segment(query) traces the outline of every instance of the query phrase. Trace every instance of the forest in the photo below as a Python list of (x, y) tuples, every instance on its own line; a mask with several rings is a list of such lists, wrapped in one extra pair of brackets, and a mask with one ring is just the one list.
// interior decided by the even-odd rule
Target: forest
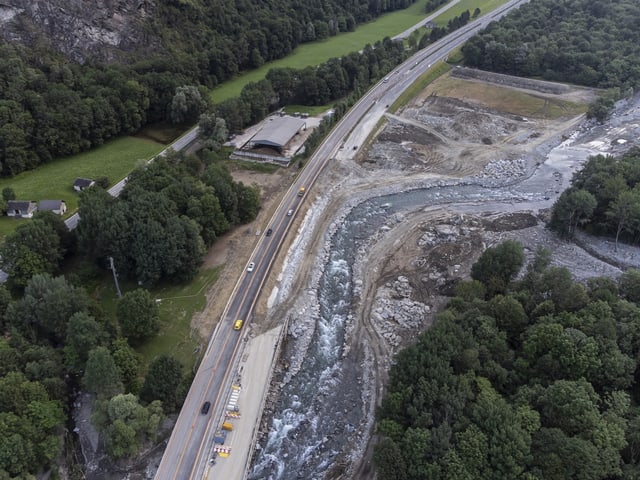
[(542, 248), (525, 268), (523, 246), (511, 240), (486, 250), (472, 268), (471, 281), (460, 281), (446, 309), (438, 314), (435, 324), (418, 338), (416, 344), (398, 353), (390, 374), (389, 388), (377, 413), (377, 432), (381, 439), (374, 452), (379, 479), (404, 480), (542, 479), (547, 480), (586, 479), (635, 479), (640, 475), (640, 413), (637, 381), (640, 352), (640, 271), (628, 270), (617, 279), (593, 278), (584, 283), (575, 282), (567, 269), (550, 265), (550, 252)]
[(536, 0), (523, 5), (498, 22), (493, 23), (466, 43), (462, 50), (468, 66), (502, 73), (570, 83), (599, 88), (619, 88), (623, 93), (629, 89), (637, 88), (640, 82), (640, 57), (638, 47), (640, 40), (640, 29), (637, 22), (640, 17), (640, 4), (634, 0), (610, 0), (604, 1), (582, 0)]
[(407, 47), (401, 42), (396, 42), (386, 38), (372, 45), (368, 45), (360, 52), (353, 52), (340, 58), (333, 58), (318, 66), (301, 69), (283, 68), (270, 69), (264, 80), (246, 85), (241, 92), (240, 97), (226, 100), (215, 105), (214, 110), (219, 117), (224, 118), (230, 131), (237, 131), (262, 119), (269, 113), (279, 108), (290, 104), (311, 105), (325, 105), (334, 101), (334, 112), (345, 112), (354, 103), (374, 84), (405, 60), (418, 49), (421, 49), (463, 26), (481, 13), (477, 8), (473, 15), (467, 10), (450, 20), (446, 27), (436, 27), (424, 33), (418, 42)]
[(28, 479), (47, 471), (52, 465), (64, 464), (71, 480), (85, 478), (73, 434), (68, 428), (72, 405), (79, 390), (93, 394), (95, 399), (92, 422), (101, 434), (107, 452), (114, 459), (129, 458), (154, 441), (161, 421), (179, 407), (190, 384), (190, 376), (184, 377), (182, 365), (172, 357), (163, 355), (152, 361), (147, 371), (143, 373), (140, 356), (132, 348), (158, 332), (158, 307), (148, 290), (140, 289), (127, 292), (118, 302), (117, 319), (113, 322), (81, 285), (78, 276), (73, 280), (47, 274), (35, 274), (28, 282), (21, 298), (12, 298), (5, 286), (0, 286), (0, 322), (4, 334), (0, 341), (0, 479)]
[[(188, 281), (198, 272), (206, 249), (222, 234), (237, 225), (253, 220), (260, 207), (260, 189), (235, 182), (213, 146), (198, 157), (174, 153), (133, 170), (121, 195), (116, 199), (97, 185), (82, 192), (79, 227), (71, 233), (60, 217), (50, 212), (37, 212), (34, 218), (18, 227), (0, 248), (3, 269), (9, 274), (8, 282), (0, 286), (0, 329), (4, 334), (0, 342), (0, 478), (27, 478), (58, 463), (66, 463), (72, 479), (82, 479), (82, 465), (75, 459), (73, 434), (64, 434), (74, 396), (80, 391), (95, 395), (92, 422), (101, 434), (108, 454), (114, 460), (132, 458), (154, 443), (161, 420), (179, 409), (192, 380), (178, 360), (165, 354), (155, 358), (145, 371), (134, 349), (159, 333), (159, 305), (146, 288), (128, 291), (118, 300), (115, 316), (104, 313), (98, 301), (85, 289), (96, 284), (97, 266), (107, 267), (107, 257), (113, 257), (120, 277), (132, 279), (144, 288), (162, 282)], [(64, 262), (74, 262), (72, 274)]]
[[(113, 136), (134, 133), (148, 123), (171, 121), (178, 124), (193, 124), (198, 119), (171, 115), (171, 105), (181, 87), (201, 88), (202, 92), (237, 74), (288, 54), (300, 43), (322, 39), (340, 32), (352, 31), (357, 24), (370, 20), (385, 12), (408, 7), (409, 0), (375, 0), (343, 2), (302, 2), (295, 0), (282, 0), (278, 2), (186, 2), (166, 0), (156, 2), (156, 11), (147, 28), (158, 37), (163, 48), (153, 54), (130, 52), (127, 62), (119, 64), (101, 64), (90, 60), (81, 66), (47, 47), (44, 40), (31, 46), (15, 44), (0, 40), (0, 175), (12, 176), (58, 157), (74, 154), (99, 145)], [(197, 113), (206, 110), (205, 101)]]
[[(372, 85), (408, 57), (415, 48), (422, 48), (468, 22), (471, 18), (469, 11), (465, 11), (442, 28), (435, 28), (407, 50), (402, 42), (394, 42), (387, 38), (341, 58), (334, 58), (318, 66), (298, 70), (287, 68), (271, 69), (264, 80), (245, 85), (240, 96), (211, 105), (206, 88), (216, 84), (210, 71), (199, 71), (195, 64), (181, 71), (178, 63), (155, 65), (77, 65), (50, 51), (38, 52), (19, 46), (0, 42), (0, 53), (8, 60), (0, 65), (0, 85), (7, 85), (5, 90), (0, 89), (0, 176), (12, 176), (58, 157), (73, 154), (101, 144), (113, 136), (135, 133), (145, 124), (165, 121), (178, 125), (194, 125), (202, 113), (212, 111), (225, 120), (229, 130), (234, 133), (262, 119), (269, 113), (287, 104), (320, 105), (338, 102), (337, 110), (344, 110), (352, 104)], [(196, 57), (188, 56), (189, 62), (196, 62)], [(188, 51), (200, 55), (201, 50)], [(480, 13), (477, 8), (474, 17)], [(226, 58), (223, 64), (229, 66)]]
[(590, 233), (615, 238), (616, 249), (619, 241), (636, 245), (640, 239), (640, 148), (634, 147), (618, 158), (611, 155), (599, 155), (590, 157), (582, 169), (574, 174), (570, 188), (563, 192), (554, 205), (550, 227), (564, 237), (572, 237), (579, 227)]

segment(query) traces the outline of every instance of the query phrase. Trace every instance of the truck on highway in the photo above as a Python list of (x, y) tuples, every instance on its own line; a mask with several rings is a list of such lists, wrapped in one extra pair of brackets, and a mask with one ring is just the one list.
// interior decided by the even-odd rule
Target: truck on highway
[(231, 431), (233, 430), (233, 424), (229, 422), (223, 422), (222, 426), (222, 430)]
[(298, 197), (302, 197), (304, 195), (305, 191), (305, 187), (300, 187), (300, 189), (298, 191), (297, 195)]
[(226, 441), (227, 431), (222, 430), (218, 430), (214, 435), (213, 439), (215, 443), (223, 445)]

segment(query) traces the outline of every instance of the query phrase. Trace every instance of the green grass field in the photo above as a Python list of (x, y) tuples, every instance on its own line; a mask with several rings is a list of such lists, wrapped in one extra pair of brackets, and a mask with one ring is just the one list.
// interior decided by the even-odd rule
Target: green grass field
[[(187, 284), (155, 287), (150, 294), (158, 301), (161, 325), (159, 334), (135, 350), (143, 356), (143, 372), (152, 360), (162, 354), (171, 355), (182, 363), (186, 371), (191, 369), (200, 356), (200, 352), (206, 348), (206, 344), (202, 342), (198, 332), (191, 330), (191, 320), (194, 314), (203, 311), (206, 305), (206, 299), (205, 294), (209, 287), (215, 283), (223, 267), (222, 266), (212, 269), (204, 269), (200, 271), (194, 280)], [(110, 278), (105, 277), (100, 291), (100, 300), (105, 313), (115, 318), (116, 314), (117, 299), (114, 285)], [(137, 287), (134, 283), (130, 283), (120, 284), (123, 294)]]
[[(406, 9), (386, 14), (372, 22), (358, 26), (356, 31), (340, 34), (323, 41), (303, 44), (296, 48), (294, 52), (285, 58), (268, 63), (257, 69), (243, 74), (222, 84), (211, 92), (211, 98), (215, 103), (239, 96), (242, 89), (246, 84), (263, 79), (268, 71), (273, 68), (303, 68), (307, 66), (319, 65), (331, 58), (340, 57), (352, 52), (361, 50), (365, 45), (374, 43), (386, 37), (391, 37), (400, 33), (428, 16), (424, 11), (425, 2), (418, 1)], [(480, 8), (482, 16), (507, 2), (505, 0), (462, 0), (459, 4), (455, 5), (434, 20), (439, 25), (446, 25), (449, 20), (468, 9), (472, 14), (476, 7)]]
[[(76, 177), (95, 178), (99, 176), (107, 176), (113, 185), (127, 175), (139, 161), (148, 159), (162, 150), (163, 146), (150, 140), (133, 137), (122, 137), (111, 141), (95, 149), (65, 158), (58, 159), (53, 162), (41, 166), (34, 170), (24, 172), (12, 178), (0, 179), (0, 190), (6, 187), (14, 188), (17, 200), (32, 200), (36, 201), (49, 199), (53, 200), (60, 199), (65, 200), (68, 210), (67, 216), (77, 209), (78, 194), (71, 188)], [(4, 236), (14, 230), (23, 220), (9, 218), (3, 215), (0, 219), (0, 235)]]
[(469, 81), (448, 76), (440, 78), (428, 87), (438, 95), (461, 99), (471, 98), (475, 102), (491, 109), (527, 117), (553, 120), (564, 117), (573, 117), (585, 112), (589, 106), (585, 103), (579, 103), (550, 98), (501, 86)]
[(312, 116), (315, 116), (323, 113), (330, 109), (332, 105), (330, 103), (329, 105), (317, 106), (292, 105), (284, 106), (284, 112), (288, 114), (292, 114), (298, 112), (303, 113), (307, 113)]
[(442, 27), (447, 25), (448, 21), (467, 10), (473, 15), (473, 13), (476, 8), (480, 8), (481, 12), (481, 16), (486, 14), (506, 3), (507, 0), (484, 0), (480, 1), (476, 0), (461, 0), (458, 4), (453, 6), (448, 10), (434, 20), (437, 25)]
[(323, 41), (303, 44), (296, 48), (294, 52), (285, 58), (270, 62), (255, 70), (243, 74), (230, 81), (225, 82), (220, 86), (212, 91), (212, 98), (215, 103), (230, 98), (238, 97), (242, 89), (246, 84), (263, 79), (268, 71), (273, 68), (302, 68), (321, 64), (331, 58), (340, 57), (352, 52), (361, 50), (368, 44), (372, 44), (388, 36), (393, 36), (404, 31), (427, 16), (424, 10), (425, 1), (418, 1), (406, 9), (386, 14), (372, 22), (358, 26), (356, 31), (340, 34)]

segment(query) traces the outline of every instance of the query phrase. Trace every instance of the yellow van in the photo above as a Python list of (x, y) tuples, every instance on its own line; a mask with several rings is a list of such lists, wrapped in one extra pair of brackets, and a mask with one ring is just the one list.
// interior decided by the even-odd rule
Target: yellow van
[(234, 324), (234, 330), (239, 330), (241, 329), (243, 324), (243, 320), (241, 319), (237, 319)]

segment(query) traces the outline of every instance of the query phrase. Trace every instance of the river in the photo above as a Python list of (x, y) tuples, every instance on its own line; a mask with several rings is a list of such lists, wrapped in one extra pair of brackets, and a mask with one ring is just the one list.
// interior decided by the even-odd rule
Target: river
[(364, 387), (367, 373), (353, 349), (346, 348), (345, 336), (356, 306), (352, 298), (354, 287), (353, 268), (360, 252), (385, 224), (393, 224), (395, 215), (434, 205), (456, 204), (462, 210), (472, 212), (489, 208), (507, 211), (548, 208), (568, 185), (573, 172), (590, 154), (601, 153), (592, 147), (596, 132), (605, 138), (615, 131), (603, 126), (586, 132), (587, 141), (581, 143), (573, 137), (546, 151), (546, 162), (534, 168), (528, 179), (503, 186), (482, 186), (477, 181), (437, 182), (431, 187), (370, 198), (354, 207), (336, 229), (330, 242), (330, 248), (317, 291), (319, 310), (312, 339), (309, 343), (296, 339), (289, 341), (283, 355), (288, 358), (300, 353), (300, 348), (307, 348), (300, 369), (282, 388), (272, 416), (270, 431), (255, 455), (249, 479), (256, 480), (322, 479), (331, 468), (335, 468), (338, 460), (352, 453), (348, 449), (358, 429), (364, 425), (369, 414)]

